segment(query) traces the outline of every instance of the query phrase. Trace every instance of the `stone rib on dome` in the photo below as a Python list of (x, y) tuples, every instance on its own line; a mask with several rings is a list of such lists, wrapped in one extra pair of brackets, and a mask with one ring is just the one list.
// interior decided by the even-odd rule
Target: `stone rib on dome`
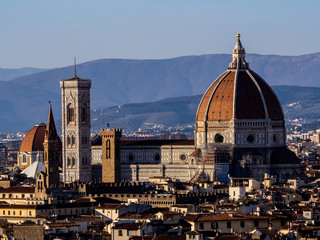
[(251, 70), (250, 71), (250, 72), (253, 76), (259, 85), (264, 96), (264, 100), (265, 99), (268, 111), (269, 118), (272, 120), (283, 120), (284, 118), (284, 116), (281, 105), (276, 95), (272, 89), (258, 74)]
[(238, 74), (237, 81), (235, 105), (236, 105), (236, 113), (235, 115), (237, 119), (262, 119), (266, 118), (265, 110), (261, 96), (257, 87), (246, 71), (239, 71)]
[(235, 72), (229, 72), (220, 82), (213, 93), (211, 99), (211, 103), (214, 102), (214, 104), (209, 104), (207, 108), (208, 109), (207, 116), (207, 120), (223, 120), (221, 121), (227, 120), (231, 120), (233, 116), (233, 100), (234, 84)]
[(219, 82), (228, 72), (225, 72), (216, 79), (217, 80), (213, 82), (207, 90), (203, 97), (202, 98), (198, 108), (198, 110), (196, 118), (197, 121), (202, 121), (206, 120), (205, 118), (207, 111), (207, 107), (209, 103), (210, 103), (212, 98), (212, 94), (214, 91), (216, 87)]
[(46, 125), (42, 123), (33, 127), (25, 136), (20, 146), (20, 152), (26, 152), (39, 151), (43, 151), (44, 149), (43, 144), (45, 135)]

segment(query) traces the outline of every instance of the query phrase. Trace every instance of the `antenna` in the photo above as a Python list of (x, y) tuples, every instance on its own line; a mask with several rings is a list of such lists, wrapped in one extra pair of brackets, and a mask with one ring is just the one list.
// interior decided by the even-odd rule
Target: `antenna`
[[(102, 115), (103, 118), (102, 119), (102, 125), (103, 125), (102, 129), (104, 129), (104, 112), (102, 112), (103, 117)], [(103, 111), (103, 110), (102, 109), (102, 111)]]
[(77, 78), (76, 69), (76, 56), (74, 56), (74, 68), (75, 74), (75, 78)]

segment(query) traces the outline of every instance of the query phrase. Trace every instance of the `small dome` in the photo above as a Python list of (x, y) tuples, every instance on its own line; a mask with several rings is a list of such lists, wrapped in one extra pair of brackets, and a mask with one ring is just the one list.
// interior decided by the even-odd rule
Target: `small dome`
[(35, 125), (25, 136), (20, 146), (20, 152), (26, 152), (39, 151), (43, 151), (44, 149), (43, 145), (45, 134), (46, 126), (44, 123), (40, 123), (40, 124)]

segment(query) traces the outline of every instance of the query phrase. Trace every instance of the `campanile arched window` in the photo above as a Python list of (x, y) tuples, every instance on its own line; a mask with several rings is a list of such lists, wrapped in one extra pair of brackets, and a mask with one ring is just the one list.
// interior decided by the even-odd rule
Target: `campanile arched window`
[(70, 104), (68, 104), (67, 107), (67, 123), (74, 122), (75, 120), (74, 111), (74, 107)]
[(86, 122), (87, 116), (87, 108), (85, 103), (82, 107), (81, 112), (81, 120), (82, 122)]

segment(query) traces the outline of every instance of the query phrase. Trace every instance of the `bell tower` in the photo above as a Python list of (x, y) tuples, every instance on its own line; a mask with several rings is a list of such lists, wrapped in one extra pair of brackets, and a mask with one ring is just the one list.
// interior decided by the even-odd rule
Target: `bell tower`
[(75, 181), (86, 182), (91, 182), (91, 151), (90, 128), (90, 96), (91, 80), (78, 78), (76, 75), (70, 79), (64, 79), (60, 81), (60, 85), (62, 93), (62, 128), (63, 150), (62, 159), (63, 157), (63, 178), (64, 182), (71, 182)]

